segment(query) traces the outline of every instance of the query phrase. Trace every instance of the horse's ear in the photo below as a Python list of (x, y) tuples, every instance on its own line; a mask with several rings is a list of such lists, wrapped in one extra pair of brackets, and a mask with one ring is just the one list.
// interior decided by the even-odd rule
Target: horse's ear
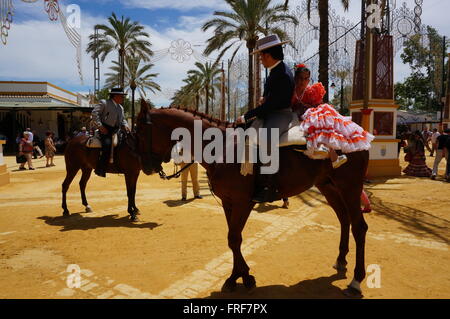
[(147, 112), (149, 111), (149, 107), (145, 100), (142, 97), (141, 99), (141, 107), (140, 112)]

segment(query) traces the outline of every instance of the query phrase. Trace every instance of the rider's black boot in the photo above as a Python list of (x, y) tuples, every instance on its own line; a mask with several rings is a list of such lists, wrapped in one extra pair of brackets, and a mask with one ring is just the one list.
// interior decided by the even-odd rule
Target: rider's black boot
[(95, 174), (101, 177), (106, 177), (106, 165), (107, 157), (105, 161), (105, 157), (103, 153), (100, 157), (99, 162), (98, 160), (94, 173), (95, 171)]
[(257, 178), (256, 190), (254, 195), (251, 201), (258, 203), (271, 202), (282, 199), (275, 184), (275, 174), (259, 174)]

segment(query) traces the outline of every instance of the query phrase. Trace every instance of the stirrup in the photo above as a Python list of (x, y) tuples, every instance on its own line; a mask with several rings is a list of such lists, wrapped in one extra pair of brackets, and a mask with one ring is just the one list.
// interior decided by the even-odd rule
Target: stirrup
[(318, 155), (325, 156), (327, 156), (329, 153), (329, 148), (328, 148), (322, 144), (315, 150), (314, 149), (314, 153)]
[(347, 162), (347, 158), (346, 155), (341, 155), (339, 156), (338, 156), (337, 160), (333, 162), (332, 163), (333, 168), (336, 169), (338, 168)]

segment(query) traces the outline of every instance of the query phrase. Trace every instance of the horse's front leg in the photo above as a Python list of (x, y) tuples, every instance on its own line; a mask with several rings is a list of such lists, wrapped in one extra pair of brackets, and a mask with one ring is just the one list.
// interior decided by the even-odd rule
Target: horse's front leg
[(135, 205), (136, 186), (139, 173), (126, 173), (125, 176), (126, 183), (127, 189), (128, 204), (128, 208), (127, 210), (130, 215), (130, 220), (134, 222), (139, 220), (137, 216), (136, 216), (139, 211), (138, 210)]
[(256, 286), (255, 278), (249, 274), (249, 268), (241, 252), (242, 234), (243, 229), (251, 211), (253, 204), (248, 204), (242, 205), (242, 203), (236, 203), (231, 207), (224, 204), (224, 208), (227, 215), (227, 220), (229, 229), (228, 234), (228, 245), (233, 253), (233, 269), (230, 277), (225, 282), (222, 288), (222, 291), (227, 292), (233, 291), (236, 287), (236, 280), (242, 277), (244, 286), (249, 289), (250, 289)]

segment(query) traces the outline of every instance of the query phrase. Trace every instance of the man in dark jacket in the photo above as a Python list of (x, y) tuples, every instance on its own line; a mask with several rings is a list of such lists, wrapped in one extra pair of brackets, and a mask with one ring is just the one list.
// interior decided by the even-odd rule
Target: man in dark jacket
[[(244, 115), (237, 119), (237, 124), (245, 123), (256, 117), (260, 118), (264, 120), (264, 126), (267, 130), (267, 149), (269, 157), (271, 153), (271, 128), (278, 128), (280, 134), (287, 130), (292, 119), (291, 100), (295, 84), (292, 73), (283, 61), (284, 57), (282, 45), (289, 41), (281, 42), (277, 35), (271, 35), (261, 39), (257, 43), (257, 49), (252, 53), (259, 53), (261, 61), (265, 68), (269, 69), (270, 73), (266, 81), (264, 88), (264, 94), (259, 106), (249, 111)], [(269, 202), (280, 199), (274, 180), (275, 174), (265, 174), (259, 174), (257, 182), (256, 192), (253, 198), (253, 202)], [(269, 166), (271, 163), (267, 163), (262, 166)]]
[(450, 128), (447, 128), (444, 132), (446, 133), (447, 137), (446, 142), (445, 140), (444, 148), (446, 159), (446, 164), (445, 177), (447, 182), (450, 182)]

